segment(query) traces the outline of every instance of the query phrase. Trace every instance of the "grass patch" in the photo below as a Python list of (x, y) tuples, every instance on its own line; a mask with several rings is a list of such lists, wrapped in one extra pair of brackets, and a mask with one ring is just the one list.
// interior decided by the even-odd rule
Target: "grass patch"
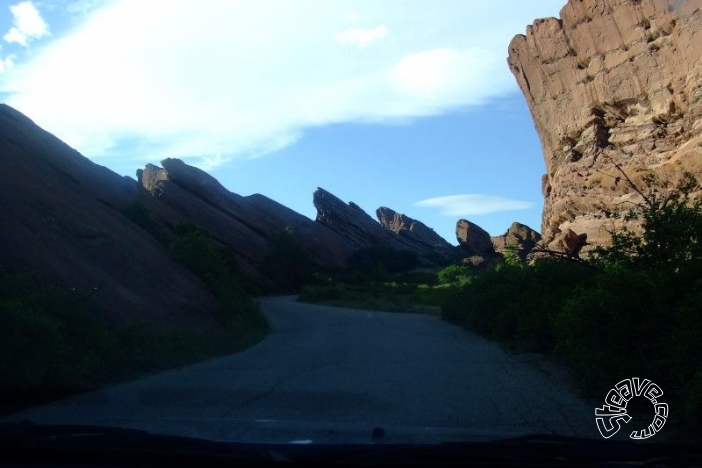
[(375, 282), (364, 284), (355, 284), (335, 283), (326, 285), (308, 286), (301, 291), (298, 301), (340, 307), (390, 312), (421, 313), (435, 315), (440, 315), (442, 303), (449, 297), (451, 285), (434, 285), (391, 282)]
[(10, 274), (0, 270), (0, 414), (7, 414), (64, 397), (92, 390), (159, 371), (177, 367), (242, 350), (261, 340), (269, 328), (265, 318), (257, 307), (233, 309), (223, 300), (220, 328), (189, 330), (163, 324), (131, 324), (112, 328), (91, 311), (89, 297), (74, 291), (43, 283), (30, 273)]

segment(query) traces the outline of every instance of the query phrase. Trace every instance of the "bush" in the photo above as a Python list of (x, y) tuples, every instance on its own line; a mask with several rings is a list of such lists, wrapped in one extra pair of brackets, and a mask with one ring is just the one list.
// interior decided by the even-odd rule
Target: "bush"
[(315, 279), (314, 275), (316, 266), (312, 255), (302, 247), (295, 237), (292, 227), (288, 226), (283, 231), (273, 234), (268, 240), (268, 252), (261, 265), (263, 271), (277, 284), (278, 292), (290, 293), (299, 291), (304, 285)]
[(416, 253), (408, 250), (398, 250), (390, 247), (378, 246), (374, 246), (366, 248), (360, 249), (352, 255), (349, 261), (350, 269), (354, 270), (375, 280), (385, 280), (389, 275), (407, 272), (418, 266), (419, 260)]
[(122, 214), (134, 223), (149, 233), (158, 241), (163, 244), (168, 244), (168, 235), (161, 225), (153, 221), (150, 210), (142, 203), (138, 201), (134, 201), (121, 210)]
[(508, 262), (473, 279), (455, 292), (442, 308), (444, 318), (490, 337), (504, 341), (526, 350), (554, 353), (570, 366), (589, 395), (596, 397), (626, 376), (645, 376), (665, 388), (673, 403), (682, 408), (680, 419), (690, 424), (702, 418), (702, 312), (702, 249), (698, 238), (702, 230), (702, 201), (691, 202), (690, 193), (698, 187), (693, 177), (687, 174), (683, 183), (665, 196), (642, 194), (644, 202), (634, 207), (626, 218), (640, 221), (645, 233), (639, 238), (627, 229), (612, 233), (613, 245), (596, 249), (594, 259), (546, 259), (529, 266)]
[(240, 350), (262, 339), (267, 328), (267, 323), (257, 307), (236, 288), (229, 290), (223, 285), (217, 285), (220, 289), (224, 327), (219, 330), (184, 330), (162, 324), (138, 324), (110, 327), (90, 311), (90, 298), (76, 291), (44, 283), (30, 273), (10, 274), (0, 269), (0, 413), (10, 412), (72, 394), (89, 390), (148, 372), (169, 368)]
[(469, 269), (466, 266), (454, 264), (446, 267), (438, 272), (438, 284), (453, 284), (458, 285), (467, 283), (469, 281), (470, 273)]

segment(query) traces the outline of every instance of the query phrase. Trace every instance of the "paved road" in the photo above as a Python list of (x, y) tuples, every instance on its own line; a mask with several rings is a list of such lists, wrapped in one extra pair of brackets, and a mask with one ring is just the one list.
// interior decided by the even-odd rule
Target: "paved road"
[(104, 424), (147, 429), (156, 432), (227, 440), (292, 441), (309, 440), (320, 442), (367, 440), (373, 427), (384, 427), (387, 441), (435, 441), (447, 439), (520, 435), (533, 432), (598, 437), (593, 416), (594, 408), (581, 402), (545, 373), (504, 353), (494, 344), (431, 316), (373, 312), (300, 304), (289, 298), (264, 298), (261, 304), (273, 327), (270, 335), (261, 343), (241, 353), (174, 370), (38, 408), (10, 417), (50, 423)]

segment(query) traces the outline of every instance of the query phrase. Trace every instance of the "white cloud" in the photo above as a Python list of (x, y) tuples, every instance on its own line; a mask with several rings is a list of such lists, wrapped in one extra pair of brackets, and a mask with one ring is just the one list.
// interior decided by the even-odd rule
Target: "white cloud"
[(7, 32), (3, 38), (7, 43), (17, 43), (23, 46), (28, 46), (29, 41), (40, 38), (49, 34), (49, 28), (37, 9), (31, 1), (25, 1), (9, 7), (13, 17), (13, 27)]
[[(389, 32), (388, 28), (385, 26), (379, 26), (372, 29), (355, 28), (353, 29), (348, 29), (342, 32), (336, 33), (334, 36), (337, 42), (344, 45), (350, 44), (360, 47), (366, 47), (379, 40), (388, 36)], [(345, 19), (349, 18), (346, 15)]]
[(481, 215), (489, 214), (499, 212), (528, 209), (533, 207), (533, 203), (508, 199), (489, 195), (479, 194), (464, 194), (427, 199), (416, 203), (415, 206), (438, 208), (442, 216), (448, 216), (455, 217)]
[(82, 16), (101, 6), (104, 6), (108, 0), (76, 0), (70, 2), (66, 7), (66, 11), (74, 15)]
[[(14, 66), (14, 61), (17, 57), (13, 54), (11, 54), (3, 58), (1, 54), (0, 57), (0, 75)], [(2, 47), (0, 44), (0, 52), (2, 52)]]
[[(7, 102), (91, 158), (106, 155), (152, 161), (166, 157), (187, 158), (209, 168), (238, 157), (258, 156), (294, 143), (309, 127), (344, 122), (385, 122), (439, 114), (459, 108), (483, 104), (493, 98), (518, 90), (505, 64), (507, 43), (534, 16), (532, 12), (490, 23), (484, 18), (500, 8), (461, 0), (448, 0), (442, 10), (426, 2), (407, 2), (394, 9), (392, 3), (345, 0), (259, 0), (255, 2), (227, 0), (148, 0), (119, 0), (93, 10), (74, 29), (40, 48), (25, 62), (15, 61), (15, 66), (0, 77), (0, 90)], [(351, 40), (356, 45), (384, 37), (381, 47), (339, 47), (334, 33), (348, 30), (349, 11), (360, 24), (383, 25)], [(24, 32), (39, 35), (49, 30), (27, 25)], [(497, 3), (513, 5), (512, 0), (493, 0)], [(521, 9), (521, 2), (509, 12)], [(424, 34), (431, 27), (435, 34)]]

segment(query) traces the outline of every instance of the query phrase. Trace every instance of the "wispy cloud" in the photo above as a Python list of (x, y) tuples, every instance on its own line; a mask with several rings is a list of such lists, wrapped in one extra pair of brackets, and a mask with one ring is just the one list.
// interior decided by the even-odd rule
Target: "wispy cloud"
[(348, 44), (355, 45), (359, 47), (366, 47), (379, 40), (388, 36), (389, 32), (387, 26), (379, 26), (372, 29), (355, 28), (353, 29), (348, 29), (342, 32), (336, 33), (334, 36), (337, 42), (344, 45)]
[[(223, 0), (118, 0), (93, 9), (71, 30), (57, 38), (0, 76), (0, 91), (9, 103), (88, 156), (134, 157), (135, 148), (149, 161), (166, 157), (180, 157), (212, 167), (235, 158), (260, 155), (292, 144), (310, 127), (345, 122), (385, 122), (441, 114), (455, 109), (479, 105), (517, 89), (504, 61), (508, 39), (534, 17), (532, 12), (519, 14), (521, 2), (497, 23), (484, 20), (499, 8), (492, 3), (448, 0), (441, 10), (426, 2), (409, 2), (396, 9), (382, 1), (360, 2), (353, 0), (259, 0), (255, 2)], [(39, 14), (28, 20), (36, 9), (30, 1), (17, 4), (16, 28), (26, 42), (49, 32)], [(374, 25), (369, 29), (349, 29), (349, 12), (353, 12), (353, 25)], [(493, 0), (497, 3), (513, 5), (512, 0)], [(354, 47), (339, 45), (338, 39)]]
[(458, 195), (440, 197), (427, 199), (415, 203), (416, 206), (438, 208), (442, 216), (450, 216), (454, 217), (482, 215), (506, 211), (520, 210), (532, 208), (534, 204), (530, 202), (518, 201), (490, 195), (478, 194), (464, 194)]
[(40, 38), (49, 34), (49, 27), (35, 6), (31, 1), (25, 1), (9, 7), (13, 17), (13, 26), (2, 38), (9, 43), (16, 43), (26, 47), (30, 41)]

